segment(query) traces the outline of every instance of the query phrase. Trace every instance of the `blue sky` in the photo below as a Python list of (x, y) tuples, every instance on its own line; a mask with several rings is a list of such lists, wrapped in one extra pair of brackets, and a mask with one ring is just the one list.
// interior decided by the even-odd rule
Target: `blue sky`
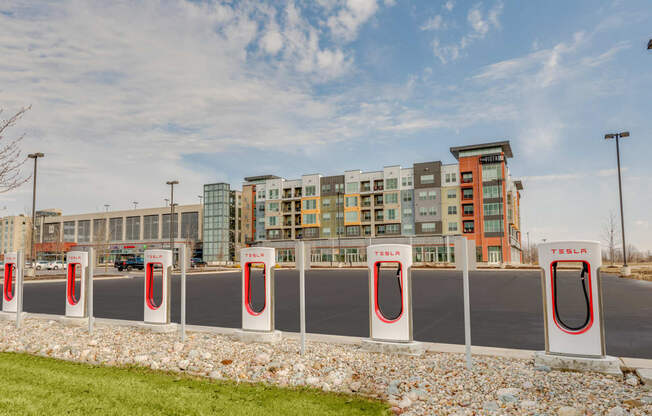
[[(333, 174), (348, 169), (378, 170), (381, 166), (435, 160), (452, 163), (451, 146), (506, 139), (511, 141), (515, 157), (508, 162), (513, 176), (524, 179), (523, 221), (533, 240), (567, 238), (600, 239), (606, 216), (618, 208), (615, 145), (602, 139), (606, 132), (628, 130), (633, 134), (621, 145), (628, 240), (641, 249), (652, 249), (652, 169), (648, 160), (652, 154), (652, 52), (646, 50), (652, 16), (648, 1), (472, 1), (355, 0), (192, 2), (183, 1), (77, 2), (10, 1), (0, 4), (0, 106), (6, 115), (27, 104), (33, 107), (12, 133), (27, 133), (24, 150), (46, 152), (40, 170), (38, 207), (61, 207), (66, 213), (128, 208), (134, 200), (142, 206), (162, 205), (168, 178), (178, 178), (180, 203), (196, 203), (202, 183), (227, 181), (239, 188), (244, 176), (269, 173), (291, 178), (310, 172)], [(0, 197), (0, 212), (9, 214), (29, 211), (32, 188), (25, 186)]]

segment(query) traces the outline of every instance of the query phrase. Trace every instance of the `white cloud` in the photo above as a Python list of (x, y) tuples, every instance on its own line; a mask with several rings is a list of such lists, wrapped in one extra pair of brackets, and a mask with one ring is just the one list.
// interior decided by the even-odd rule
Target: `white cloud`
[(443, 8), (447, 10), (449, 12), (453, 10), (454, 6), (455, 3), (451, 0), (448, 0), (443, 6)]
[[(499, 19), (503, 9), (503, 5), (502, 1), (498, 1), (485, 15), (482, 10), (480, 4), (474, 6), (467, 12), (467, 22), (470, 27), (470, 32), (462, 36), (458, 42), (445, 45), (440, 44), (439, 39), (435, 39), (432, 43), (433, 51), (434, 55), (444, 64), (459, 59), (462, 55), (463, 51), (476, 41), (485, 38), (492, 28), (500, 29), (500, 23)], [(436, 15), (421, 26), (421, 30), (434, 30), (446, 28), (446, 24), (440, 15)], [(451, 2), (449, 11), (454, 6)], [(443, 6), (447, 9), (448, 3)]]
[(267, 53), (271, 55), (275, 55), (282, 49), (283, 45), (283, 40), (282, 36), (279, 32), (275, 31), (271, 31), (264, 34), (260, 42), (263, 50)]
[(445, 29), (446, 25), (441, 15), (437, 15), (433, 17), (432, 17), (425, 22), (421, 27), (420, 25), (420, 30), (424, 31)]
[(378, 5), (376, 0), (346, 0), (344, 5), (335, 16), (328, 17), (327, 24), (335, 38), (346, 41), (350, 41), (356, 38), (359, 28), (370, 18), (375, 14), (378, 9)]

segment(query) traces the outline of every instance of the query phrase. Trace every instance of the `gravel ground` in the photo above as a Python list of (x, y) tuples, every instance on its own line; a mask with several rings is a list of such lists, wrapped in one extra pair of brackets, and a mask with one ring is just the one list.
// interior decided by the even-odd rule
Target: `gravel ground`
[(259, 344), (243, 344), (224, 336), (200, 333), (189, 333), (185, 344), (179, 343), (177, 334), (160, 334), (137, 328), (98, 325), (92, 338), (83, 327), (66, 326), (56, 321), (30, 318), (25, 321), (22, 329), (17, 331), (12, 321), (0, 322), (0, 350), (31, 353), (60, 359), (112, 366), (135, 365), (160, 370), (184, 372), (216, 379), (229, 379), (241, 382), (260, 382), (283, 386), (312, 386), (323, 390), (360, 394), (387, 400), (395, 413), (406, 415), (556, 415), (563, 416), (586, 415), (652, 415), (652, 388), (641, 384), (633, 374), (627, 374), (624, 380), (598, 374), (552, 371), (548, 368), (534, 368), (532, 361), (489, 357), (474, 357), (475, 367), (473, 372), (466, 371), (462, 354), (430, 353), (417, 357), (377, 354), (362, 351), (356, 346), (308, 342), (306, 356), (298, 355), (298, 342), (288, 339), (274, 346)]

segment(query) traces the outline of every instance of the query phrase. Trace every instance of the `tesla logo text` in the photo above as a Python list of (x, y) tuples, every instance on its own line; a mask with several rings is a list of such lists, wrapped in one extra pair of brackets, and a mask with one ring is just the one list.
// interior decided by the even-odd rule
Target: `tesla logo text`
[(68, 260), (81, 260), (81, 256), (72, 256), (68, 258), (70, 259)]
[(264, 254), (260, 253), (249, 253), (244, 255), (246, 256), (244, 257), (251, 258), (260, 258), (264, 257)]
[(401, 255), (400, 251), (393, 251), (389, 250), (391, 251), (374, 251), (375, 255), (380, 256), (399, 256)]
[(551, 249), (553, 254), (588, 254), (588, 250), (583, 248), (581, 249)]
[(160, 259), (164, 256), (160, 255), (150, 255), (149, 258), (152, 259)]

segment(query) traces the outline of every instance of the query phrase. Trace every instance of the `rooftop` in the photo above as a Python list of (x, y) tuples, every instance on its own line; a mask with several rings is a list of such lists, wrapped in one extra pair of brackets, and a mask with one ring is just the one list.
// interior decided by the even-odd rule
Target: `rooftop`
[(281, 178), (275, 175), (260, 175), (258, 176), (254, 176), (246, 177), (243, 179), (247, 182), (253, 182), (266, 180), (271, 179), (281, 179)]
[(451, 147), (450, 150), (454, 157), (459, 160), (459, 153), (463, 151), (474, 150), (480, 150), (486, 148), (490, 148), (501, 147), (504, 154), (506, 158), (512, 158), (513, 155), (509, 140), (506, 141), (501, 141), (479, 144), (463, 146)]

